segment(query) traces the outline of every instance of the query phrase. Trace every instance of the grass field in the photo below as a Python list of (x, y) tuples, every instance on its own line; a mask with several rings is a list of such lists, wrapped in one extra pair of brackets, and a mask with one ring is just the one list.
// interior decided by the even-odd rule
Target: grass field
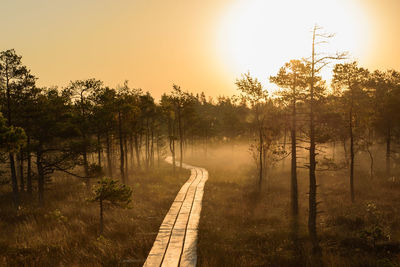
[[(59, 176), (54, 178), (46, 194), (46, 207), (38, 208), (36, 202), (25, 196), (21, 209), (17, 212), (13, 211), (11, 203), (11, 195), (2, 194), (0, 213), (0, 266), (142, 266), (154, 241), (160, 225), (179, 189), (190, 175), (188, 171), (183, 170), (178, 179), (173, 176), (170, 165), (163, 164), (161, 168), (147, 173), (135, 173), (131, 178), (131, 185), (133, 189), (132, 209), (105, 208), (105, 227), (104, 235), (99, 237), (99, 209), (96, 203), (87, 202), (89, 196), (86, 192), (84, 184), (75, 178)], [(1, 190), (9, 190), (8, 187)]]
[(290, 173), (279, 164), (266, 181), (261, 196), (254, 193), (256, 179), (253, 166), (250, 161), (235, 159), (227, 154), (211, 156), (206, 161), (194, 157), (192, 162), (209, 169), (209, 179), (206, 184), (199, 230), (198, 257), (199, 266), (400, 266), (400, 184), (377, 178), (371, 182), (367, 172), (357, 171), (356, 176), (356, 202), (351, 205), (348, 189), (348, 178), (346, 170), (335, 172), (318, 172), (318, 200), (319, 202), (318, 231), (322, 252), (320, 256), (312, 256), (307, 230), (308, 202), (308, 174), (306, 170), (299, 171), (299, 181), (300, 223), (297, 247), (290, 238), (289, 195), (289, 185)]
[[(186, 157), (185, 162), (197, 166), (205, 167), (209, 172), (209, 179), (206, 184), (199, 229), (198, 254), (198, 266), (389, 266), (400, 266), (400, 183), (379, 178), (379, 171), (374, 181), (369, 178), (368, 173), (358, 168), (356, 174), (356, 202), (352, 204), (349, 197), (347, 171), (318, 172), (318, 198), (319, 204), (318, 235), (322, 251), (321, 255), (313, 256), (307, 234), (308, 198), (308, 174), (306, 170), (299, 170), (299, 182), (300, 222), (297, 243), (291, 237), (289, 206), (289, 176), (288, 165), (278, 164), (266, 180), (261, 194), (255, 193), (256, 177), (254, 165), (246, 153), (233, 153), (233, 148), (220, 153), (209, 152), (208, 158), (194, 152), (197, 157)], [(58, 175), (46, 191), (46, 206), (41, 208), (25, 194), (21, 208), (17, 213), (11, 207), (11, 195), (4, 193), (10, 188), (2, 187), (0, 210), (0, 266), (142, 266), (153, 243), (161, 223), (179, 189), (189, 176), (189, 171), (183, 170), (178, 178), (173, 176), (171, 165), (163, 164), (160, 168), (147, 173), (139, 172), (131, 175), (131, 185), (133, 189), (132, 209), (107, 208), (105, 212), (105, 235), (99, 236), (98, 205), (87, 201), (89, 197), (82, 182), (73, 178)]]

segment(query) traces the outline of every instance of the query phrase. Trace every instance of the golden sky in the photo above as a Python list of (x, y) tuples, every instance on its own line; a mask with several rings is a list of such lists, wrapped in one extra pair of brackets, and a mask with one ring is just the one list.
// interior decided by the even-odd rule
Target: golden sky
[(363, 65), (371, 69), (383, 69), (392, 68), (400, 70), (400, 0), (185, 0), (0, 0), (1, 50), (13, 48), (23, 56), (23, 62), (39, 77), (38, 84), (42, 86), (67, 85), (70, 80), (93, 78), (101, 79), (112, 88), (128, 79), (130, 86), (150, 91), (156, 97), (171, 89), (173, 82), (192, 92), (204, 91), (212, 96), (237, 94), (233, 81), (243, 72), (249, 71), (266, 83), (269, 76), (274, 74), (288, 59), (308, 56), (310, 48), (310, 30), (314, 22), (337, 34), (327, 50), (346, 50)]

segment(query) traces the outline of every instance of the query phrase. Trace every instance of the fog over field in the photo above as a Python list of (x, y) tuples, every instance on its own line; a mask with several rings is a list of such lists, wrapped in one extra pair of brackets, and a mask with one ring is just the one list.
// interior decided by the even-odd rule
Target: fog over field
[(273, 1), (253, 0), (175, 1), (171, 0), (97, 1), (3, 0), (1, 6), (0, 24), (4, 26), (0, 48), (0, 266), (142, 266), (146, 267), (227, 266), (340, 266), (400, 266), (400, 53), (399, 20), (400, 0), (291, 0)]

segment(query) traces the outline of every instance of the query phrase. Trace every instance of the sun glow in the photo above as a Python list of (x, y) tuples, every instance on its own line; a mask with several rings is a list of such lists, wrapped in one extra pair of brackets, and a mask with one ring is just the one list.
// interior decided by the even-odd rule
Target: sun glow
[(218, 33), (218, 49), (221, 56), (221, 60), (227, 64), (232, 72), (238, 77), (241, 73), (249, 71), (266, 84), (269, 76), (275, 74), (284, 63), (291, 59), (308, 57), (311, 52), (311, 29), (316, 24), (323, 27), (324, 31), (336, 34), (324, 48), (324, 52), (349, 51), (352, 58), (362, 58), (369, 44), (368, 23), (365, 15), (359, 6), (354, 1), (344, 0), (278, 0), (238, 0), (222, 18)]

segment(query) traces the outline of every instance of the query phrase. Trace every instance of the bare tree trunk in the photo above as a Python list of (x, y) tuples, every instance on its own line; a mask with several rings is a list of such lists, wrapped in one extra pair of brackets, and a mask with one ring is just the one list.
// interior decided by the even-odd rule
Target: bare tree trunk
[(261, 191), (262, 189), (263, 171), (263, 145), (264, 147), (263, 139), (263, 135), (262, 128), (260, 128), (259, 131), (259, 167), (259, 173), (258, 190)]
[(370, 159), (370, 179), (372, 180), (374, 177), (373, 173), (374, 165), (374, 159), (372, 153), (372, 152), (369, 146), (367, 146), (367, 151), (369, 155)]
[(175, 142), (173, 137), (170, 137), (170, 150), (172, 155), (173, 167), (173, 172), (175, 176), (176, 173), (176, 167), (175, 152)]
[[(16, 171), (15, 166), (14, 154), (11, 152), (9, 153), (10, 167), (11, 176), (13, 195), (13, 200), (14, 208), (18, 209), (19, 205), (19, 199), (18, 184)], [(6, 74), (6, 85), (7, 105), (7, 120), (9, 128), (12, 124), (12, 122), (11, 113), (12, 113), (11, 108), (11, 95), (9, 83), (9, 77), (8, 64), (6, 64), (5, 72)]]
[(157, 153), (157, 159), (158, 169), (160, 166), (160, 159), (161, 161), (160, 156), (161, 156), (160, 153), (160, 137), (158, 132), (156, 136)]
[(121, 113), (119, 110), (118, 115), (118, 123), (119, 129), (118, 127), (119, 132), (119, 136), (120, 152), (120, 169), (121, 179), (124, 184), (126, 183), (124, 169), (124, 150), (123, 143), (122, 126), (122, 122)]
[(13, 199), (14, 207), (17, 209), (19, 206), (19, 199), (18, 184), (15, 167), (14, 154), (10, 152), (9, 155), (10, 164), (11, 176), (12, 185), (13, 193)]
[(83, 155), (84, 173), (86, 178), (85, 179), (86, 188), (89, 192), (90, 191), (90, 187), (89, 170), (88, 161), (87, 157), (86, 144), (86, 136), (84, 136), (84, 148)]
[[(15, 166), (17, 179), (19, 182), (20, 178), (20, 155), (19, 151), (15, 153)], [(19, 185), (20, 187), (20, 182)]]
[[(287, 135), (286, 117), (286, 114), (285, 117), (285, 122), (284, 133), (283, 146), (283, 150), (286, 151)], [(283, 159), (282, 162), (282, 171), (286, 170), (285, 169), (285, 159)]]
[(174, 177), (176, 174), (176, 167), (175, 148), (175, 120), (173, 120), (170, 118), (169, 117), (168, 124), (169, 142), (169, 146), (172, 158), (173, 167), (173, 171)]
[(42, 162), (42, 149), (41, 144), (39, 144), (37, 152), (37, 161), (38, 179), (38, 194), (39, 204), (40, 206), (44, 206), (44, 184), (45, 180), (43, 167)]
[(350, 144), (350, 190), (351, 202), (355, 202), (354, 187), (354, 143), (353, 124), (352, 119), (353, 121), (353, 116), (352, 107), (349, 114), (349, 124)]
[(145, 147), (145, 156), (146, 170), (148, 170), (149, 166), (149, 123), (147, 118), (146, 123), (146, 130)]
[(119, 156), (119, 152), (120, 150), (119, 145), (120, 144), (116, 145), (115, 137), (113, 136), (112, 135), (111, 144), (111, 154), (112, 164), (115, 168), (116, 170), (116, 167), (119, 163), (120, 160), (118, 156)]
[(128, 168), (129, 168), (128, 163), (128, 151), (127, 138), (125, 135), (124, 140), (124, 147), (125, 163), (125, 172), (126, 180), (128, 183), (129, 179), (129, 175)]
[(137, 161), (138, 169), (141, 169), (140, 154), (139, 149), (139, 145), (138, 138), (137, 134), (135, 134), (134, 139), (135, 145), (136, 157)]
[(312, 69), (310, 87), (310, 139), (309, 158), (310, 162), (309, 171), (309, 209), (308, 228), (310, 239), (312, 243), (314, 252), (319, 250), (317, 235), (316, 223), (317, 213), (317, 205), (316, 198), (317, 194), (316, 175), (316, 155), (315, 150), (316, 146), (315, 141), (315, 131), (314, 104), (314, 94), (315, 72), (315, 50), (316, 26), (313, 31), (312, 54), (312, 58), (311, 67)]
[(266, 189), (268, 194), (269, 194), (270, 186), (268, 176), (268, 170), (267, 153), (267, 148), (263, 146), (263, 150), (262, 154), (263, 160), (263, 180), (265, 180), (266, 184)]
[(19, 174), (20, 178), (20, 192), (24, 192), (25, 188), (24, 177), (24, 170), (23, 166), (24, 162), (24, 152), (22, 148), (20, 150), (20, 161), (19, 168), (20, 176)]
[[(143, 158), (142, 154), (143, 138), (143, 134), (140, 134), (139, 137), (139, 147), (138, 145), (139, 151), (138, 149), (139, 153), (140, 156), (142, 158), (140, 159), (142, 162), (145, 161), (145, 158)], [(144, 166), (146, 163), (147, 162), (144, 162)]]
[(101, 140), (99, 132), (97, 135), (97, 147), (98, 161), (98, 165), (101, 169), (102, 164), (101, 163), (101, 150), (102, 152), (101, 144)]
[(310, 169), (309, 176), (310, 174), (309, 191), (309, 214), (308, 227), (310, 238), (314, 248), (316, 248), (318, 245), (316, 226), (317, 208), (316, 198), (317, 192), (316, 179), (315, 168), (316, 170), (315, 149), (314, 117), (312, 114), (311, 119), (312, 121), (310, 129), (311, 130), (310, 139)]
[(135, 163), (134, 162), (134, 149), (133, 138), (132, 134), (130, 134), (130, 138), (129, 142), (130, 148), (130, 154), (131, 168), (133, 171)]
[(391, 174), (391, 128), (390, 123), (387, 128), (386, 145), (386, 177), (389, 178), (390, 178)]
[(150, 164), (151, 162), (151, 167), (154, 167), (154, 133), (152, 128), (151, 133), (151, 138), (150, 153), (151, 151), (150, 156), (151, 161)]
[(298, 194), (297, 173), (297, 149), (296, 144), (297, 146), (296, 137), (296, 101), (295, 98), (293, 102), (292, 113), (292, 117), (291, 138), (291, 206), (292, 216), (294, 220), (297, 220), (298, 212)]
[(348, 166), (349, 163), (348, 153), (347, 151), (346, 138), (343, 138), (343, 149), (345, 157), (345, 161)]
[(179, 106), (178, 111), (178, 128), (179, 132), (180, 146), (180, 168), (182, 171), (183, 155), (183, 133), (181, 119), (181, 109)]
[(27, 190), (28, 194), (32, 195), (32, 180), (31, 159), (31, 153), (30, 142), (30, 138), (28, 135), (27, 140)]
[(290, 131), (291, 133), (291, 216), (292, 214), (291, 223), (291, 237), (295, 251), (298, 252), (300, 247), (299, 242), (299, 232), (298, 199), (298, 192), (297, 169), (297, 139), (296, 132), (297, 128), (296, 117), (297, 113), (296, 108), (296, 99), (295, 92), (296, 88), (294, 84), (293, 88), (293, 92), (292, 115), (292, 123)]
[(106, 139), (107, 146), (106, 151), (107, 160), (108, 170), (108, 174), (111, 179), (113, 176), (113, 170), (111, 154), (111, 146), (110, 137), (108, 133), (107, 132)]

